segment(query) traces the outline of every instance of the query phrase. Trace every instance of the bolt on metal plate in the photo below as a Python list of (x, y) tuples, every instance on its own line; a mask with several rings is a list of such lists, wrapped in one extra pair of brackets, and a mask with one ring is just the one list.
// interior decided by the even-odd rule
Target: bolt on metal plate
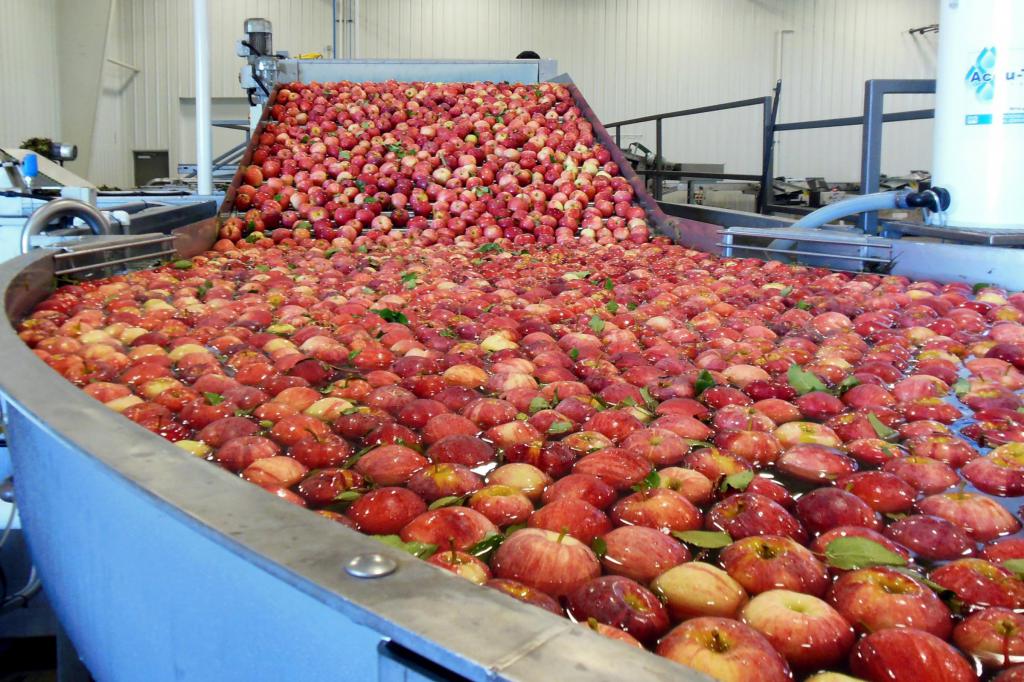
[(354, 577), (361, 578), (375, 578), (387, 576), (396, 571), (398, 566), (395, 561), (380, 554), (375, 553), (359, 555), (348, 561), (345, 566), (345, 571)]

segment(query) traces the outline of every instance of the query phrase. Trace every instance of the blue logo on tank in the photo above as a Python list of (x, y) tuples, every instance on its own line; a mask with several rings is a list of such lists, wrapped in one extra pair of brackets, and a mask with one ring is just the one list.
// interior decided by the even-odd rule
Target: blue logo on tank
[(981, 102), (989, 102), (993, 99), (995, 79), (993, 73), (996, 63), (996, 47), (986, 47), (981, 50), (975, 62), (969, 69), (965, 77), (966, 83), (974, 90), (976, 98)]

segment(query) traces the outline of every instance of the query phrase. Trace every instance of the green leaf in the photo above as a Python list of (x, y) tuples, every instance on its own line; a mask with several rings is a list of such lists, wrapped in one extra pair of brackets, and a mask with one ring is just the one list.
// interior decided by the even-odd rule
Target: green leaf
[(803, 395), (808, 393), (817, 391), (824, 392), (828, 390), (826, 385), (812, 373), (802, 369), (798, 364), (791, 364), (787, 372), (787, 378), (790, 385), (798, 394)]
[(364, 245), (360, 245), (357, 250), (362, 253), (368, 253), (368, 248)]
[(350, 364), (362, 353), (362, 349), (358, 349), (352, 351), (348, 353), (347, 359), (349, 364)]
[(825, 549), (825, 558), (830, 566), (845, 570), (851, 570), (876, 566), (905, 566), (908, 562), (899, 554), (892, 551), (875, 541), (861, 537), (850, 536), (839, 537), (829, 542)]
[(210, 405), (214, 406), (218, 405), (224, 401), (224, 397), (218, 393), (210, 392), (204, 392), (203, 395), (207, 401)]
[(351, 489), (342, 492), (333, 498), (333, 502), (345, 502), (350, 503), (355, 501), (361, 497), (363, 493), (359, 490)]
[(835, 393), (840, 396), (849, 390), (861, 384), (859, 379), (852, 375), (850, 375), (836, 386)]
[(811, 304), (806, 301), (801, 300), (796, 303), (794, 307), (803, 310), (809, 310), (812, 308)]
[(884, 440), (888, 440), (898, 436), (899, 432), (887, 426), (873, 413), (868, 413), (867, 418), (879, 438)]
[(417, 285), (421, 275), (417, 272), (410, 272), (401, 274), (401, 280), (405, 289), (414, 289)]
[(197, 298), (201, 299), (205, 297), (208, 292), (213, 286), (212, 282), (207, 279), (204, 283), (197, 288)]
[(965, 378), (959, 378), (954, 383), (951, 388), (958, 397), (961, 397), (967, 394), (970, 390), (970, 382)]
[(533, 414), (542, 410), (552, 408), (549, 402), (541, 396), (537, 396), (530, 401), (528, 408), (528, 413)]
[(1024, 559), (1009, 559), (1002, 562), (1000, 565), (1015, 574), (1019, 578), (1024, 579)]
[(558, 435), (572, 431), (573, 425), (570, 421), (555, 421), (548, 427), (547, 433), (551, 435)]
[(365, 184), (362, 180), (356, 179), (354, 182), (355, 185), (360, 192), (363, 192), (365, 188)]
[(613, 291), (614, 287), (614, 284), (611, 278), (605, 278), (603, 285), (604, 289), (609, 292)]
[(684, 438), (684, 439), (688, 444), (691, 448), (715, 448), (714, 444), (704, 441), (694, 439)]
[(574, 272), (570, 272), (563, 275), (563, 279), (572, 281), (573, 280), (583, 280), (587, 278), (591, 273), (588, 271), (578, 271)]
[(264, 429), (270, 429), (274, 427), (274, 422), (270, 420), (261, 420), (258, 425)]
[(434, 510), (446, 507), (457, 506), (462, 506), (466, 499), (466, 496), (445, 496), (434, 501), (428, 506), (428, 510)]
[(688, 544), (705, 549), (718, 549), (726, 547), (734, 541), (726, 532), (714, 531), (691, 530), (687, 531), (673, 531), (670, 535)]
[(414, 542), (403, 542), (398, 535), (372, 535), (371, 537), (386, 545), (399, 549), (419, 558), (424, 559), (428, 558), (437, 551), (437, 546), (433, 544)]
[(516, 414), (515, 419), (521, 421), (525, 421), (529, 419), (529, 415), (525, 413), (521, 412), (520, 412)]
[(789, 295), (793, 292), (793, 287), (791, 286), (786, 286), (786, 287), (780, 290), (779, 293), (780, 296), (785, 297)]
[(655, 400), (646, 387), (642, 387), (639, 391), (644, 402), (649, 411), (655, 412), (659, 404), (657, 400)]
[(370, 312), (378, 315), (387, 322), (392, 323), (399, 323), (405, 325), (409, 324), (408, 318), (401, 312), (388, 309), (371, 309)]
[(698, 375), (694, 385), (695, 392), (696, 396), (700, 396), (704, 391), (716, 385), (714, 378), (708, 370), (702, 370)]
[(660, 476), (656, 470), (652, 470), (647, 476), (631, 488), (637, 492), (659, 488), (661, 481)]
[(492, 552), (498, 548), (507, 536), (492, 531), (487, 534), (485, 538), (467, 548), (465, 552), (471, 555), (480, 558), (486, 562)]
[(474, 191), (478, 198), (491, 193), (490, 188), (482, 186), (477, 186)]
[(340, 467), (344, 469), (350, 469), (365, 455), (378, 446), (376, 444), (364, 447), (348, 458)]
[(261, 272), (268, 272), (270, 269), (270, 267), (266, 265), (257, 265), (254, 269)]
[(630, 302), (628, 303), (627, 304), (627, 310), (632, 311), (636, 310), (638, 306), (636, 303)]
[(480, 246), (475, 250), (479, 253), (483, 253), (494, 252), (500, 253), (504, 251), (500, 244), (491, 242), (493, 243), (487, 243)]
[(719, 487), (720, 492), (725, 492), (730, 488), (741, 492), (746, 490), (754, 478), (754, 472), (750, 470), (735, 473), (724, 477)]
[(329, 259), (334, 255), (338, 253), (339, 253), (340, 250), (336, 248), (329, 248), (324, 254), (324, 258)]
[(976, 295), (983, 289), (991, 287), (992, 285), (991, 283), (983, 282), (978, 282), (980, 283), (975, 283), (972, 287), (972, 293)]
[(573, 348), (569, 351), (568, 355), (572, 361), (576, 361), (578, 359), (579, 355), (579, 351), (577, 348)]
[(183, 259), (177, 260), (172, 263), (172, 267), (176, 269), (183, 270), (187, 270), (192, 269), (194, 263), (190, 260)]
[(613, 315), (617, 313), (619, 306), (616, 301), (610, 301), (606, 303), (605, 308), (609, 313)]
[(607, 553), (607, 547), (606, 542), (603, 538), (599, 537), (593, 540), (591, 546), (592, 550), (599, 560), (604, 558)]

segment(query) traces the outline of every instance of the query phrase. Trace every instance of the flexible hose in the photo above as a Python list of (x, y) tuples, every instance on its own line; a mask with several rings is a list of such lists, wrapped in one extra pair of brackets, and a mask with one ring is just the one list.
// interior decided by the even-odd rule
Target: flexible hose
[[(830, 222), (858, 213), (896, 208), (901, 202), (907, 192), (897, 191), (890, 191), (856, 196), (822, 207), (805, 216), (792, 225), (793, 228), (804, 228), (817, 229)], [(793, 248), (797, 242), (793, 240), (777, 239), (768, 244), (771, 249), (787, 250)], [(774, 252), (766, 252), (769, 256)]]

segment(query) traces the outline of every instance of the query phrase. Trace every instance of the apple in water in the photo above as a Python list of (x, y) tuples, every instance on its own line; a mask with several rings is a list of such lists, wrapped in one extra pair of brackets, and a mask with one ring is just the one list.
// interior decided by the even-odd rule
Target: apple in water
[(920, 557), (927, 560), (950, 560), (970, 554), (975, 551), (975, 542), (962, 530), (945, 519), (925, 514), (913, 514), (889, 525), (885, 530), (885, 536), (908, 548)]
[(353, 521), (358, 529), (365, 533), (373, 535), (386, 535), (399, 533), (404, 526), (421, 514), (427, 511), (427, 506), (423, 499), (412, 491), (401, 487), (383, 487), (366, 492), (353, 502), (345, 511), (346, 516)]
[(1024, 663), (1024, 615), (1007, 608), (991, 607), (971, 614), (954, 629), (953, 640), (957, 647), (967, 654), (976, 658), (987, 667), (1004, 668), (1017, 664)]
[(972, 682), (978, 681), (978, 676), (967, 661), (955, 649), (940, 638), (927, 632), (915, 629), (883, 629), (871, 633), (857, 643), (850, 657), (850, 667), (853, 674), (870, 682)]
[(963, 558), (940, 566), (930, 573), (929, 578), (943, 587), (953, 591), (959, 599), (969, 605), (979, 607), (1003, 607), (1018, 610), (1024, 608), (1024, 583), (1011, 571), (988, 561), (977, 558)]
[(694, 561), (676, 566), (659, 575), (651, 584), (652, 589), (664, 600), (669, 611), (674, 620), (682, 620), (698, 616), (718, 616), (728, 618), (732, 618), (747, 601), (748, 597), (742, 586), (721, 569), (708, 563)]
[(658, 654), (705, 674), (721, 682), (747, 682), (755, 678), (759, 682), (785, 682), (793, 679), (792, 673), (784, 659), (761, 634), (747, 625), (731, 619), (716, 617), (698, 617), (687, 621), (670, 631), (659, 643), (656, 650)]
[(425, 511), (406, 524), (399, 533), (404, 542), (418, 542), (435, 545), (440, 548), (464, 550), (481, 541), (487, 536), (498, 532), (498, 528), (482, 514), (465, 507), (443, 507), (438, 509)]
[(828, 591), (828, 601), (843, 617), (861, 632), (874, 632), (886, 628), (913, 628), (931, 633), (944, 639), (948, 637), (952, 629), (952, 618), (949, 609), (932, 590), (911, 577), (887, 567), (880, 566), (850, 571), (840, 576)]
[(466, 503), (469, 508), (481, 513), (499, 528), (525, 523), (534, 511), (534, 507), (531, 501), (521, 492), (517, 489), (507, 485), (496, 484), (486, 486), (475, 492)]
[(829, 584), (828, 569), (812, 552), (788, 537), (767, 535), (763, 536), (751, 536), (736, 541), (721, 551), (720, 560), (726, 572), (751, 594), (757, 594), (771, 590), (789, 590), (819, 596), (823, 595)]
[(700, 528), (702, 524), (701, 511), (680, 493), (666, 488), (652, 488), (636, 492), (620, 500), (612, 507), (611, 518), (618, 525), (637, 525), (656, 529), (666, 532), (692, 530)]
[(487, 564), (478, 558), (464, 552), (452, 549), (439, 551), (432, 555), (426, 562), (435, 565), (478, 585), (482, 585), (491, 579), (491, 572)]
[(709, 530), (725, 531), (734, 539), (758, 535), (781, 535), (789, 537), (800, 543), (806, 542), (807, 534), (801, 524), (780, 505), (767, 497), (754, 493), (742, 493), (725, 498), (717, 503), (710, 509), (705, 518), (705, 527)]
[(536, 528), (525, 528), (512, 533), (499, 547), (492, 561), (492, 568), (496, 577), (518, 581), (557, 598), (565, 596), (591, 579), (600, 575), (600, 563), (590, 548), (569, 535)]
[(815, 596), (787, 590), (769, 590), (754, 597), (740, 612), (740, 619), (762, 634), (785, 658), (794, 671), (813, 671), (838, 664), (845, 659), (855, 640), (854, 630), (848, 622), (828, 604)]
[(588, 581), (570, 593), (567, 599), (569, 614), (578, 621), (584, 621), (592, 618), (600, 622), (620, 628), (641, 642), (650, 644), (667, 631), (670, 625), (668, 613), (663, 605), (651, 591), (631, 579), (621, 576), (603, 576)]
[(654, 529), (641, 526), (623, 526), (614, 529), (604, 535), (605, 553), (601, 561), (604, 568), (608, 573), (625, 576), (643, 584), (647, 584), (672, 567), (682, 564), (690, 559), (690, 553), (684, 545), (670, 536)]
[(1013, 515), (991, 498), (979, 493), (961, 492), (950, 492), (930, 496), (918, 502), (918, 508), (924, 513), (944, 518), (965, 531), (973, 539), (980, 542), (985, 542), (1020, 530), (1021, 524)]
[(543, 506), (531, 514), (527, 525), (532, 528), (541, 528), (556, 532), (565, 532), (589, 546), (594, 539), (603, 535), (613, 528), (606, 514), (584, 500), (570, 497), (563, 497)]

